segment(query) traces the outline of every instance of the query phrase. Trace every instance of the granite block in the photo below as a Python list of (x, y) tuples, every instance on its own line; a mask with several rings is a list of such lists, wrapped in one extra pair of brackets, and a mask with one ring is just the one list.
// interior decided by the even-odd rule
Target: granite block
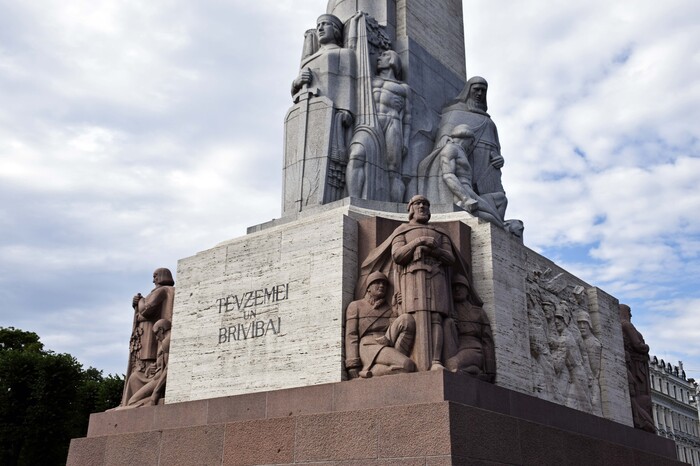
[(155, 410), (154, 414), (153, 429), (168, 429), (203, 425), (207, 424), (207, 400), (201, 400), (193, 402), (168, 404), (160, 407), (160, 409)]
[(226, 425), (224, 443), (223, 466), (237, 466), (263, 464), (281, 464), (294, 463), (295, 420), (290, 418), (281, 418), (264, 420), (240, 422)]
[(180, 429), (168, 429), (163, 431), (160, 458), (159, 464), (163, 466), (186, 466), (190, 465), (211, 466), (218, 466), (222, 464), (224, 435), (225, 425), (215, 425)]
[(228, 423), (238, 421), (257, 419), (264, 419), (267, 414), (267, 393), (263, 392), (259, 393), (247, 394), (235, 396), (216, 398), (208, 400), (207, 424)]
[(520, 437), (517, 419), (512, 417), (494, 413), (479, 409), (450, 403), (450, 412), (452, 451), (453, 455), (489, 461), (517, 464), (522, 456), (520, 444)]
[(378, 450), (377, 443), (380, 419), (376, 410), (364, 410), (366, 411), (340, 412), (297, 417), (295, 458), (297, 462), (311, 462), (353, 460), (370, 460), (378, 458)]
[(306, 414), (314, 414), (318, 413), (329, 412), (333, 410), (333, 396), (334, 386), (329, 384), (313, 386), (270, 392), (267, 395), (267, 412), (266, 416), (270, 418), (296, 416)]
[(451, 453), (450, 440), (450, 415), (448, 402), (393, 407), (382, 411), (379, 426), (379, 458), (385, 458), (447, 455)]
[(118, 435), (113, 435), (106, 437), (105, 454), (105, 465), (114, 466), (131, 466), (135, 465), (144, 466), (159, 466), (161, 431), (154, 431), (152, 432), (146, 432)]
[(94, 413), (90, 415), (90, 419), (87, 436), (92, 437), (121, 433), (140, 432), (152, 430), (153, 428), (154, 413), (157, 407), (143, 407), (136, 409), (110, 411), (99, 413)]
[(95, 438), (82, 438), (72, 439), (70, 445), (66, 465), (69, 466), (82, 466), (86, 465), (99, 466), (104, 464), (105, 456), (105, 452), (107, 437), (97, 437)]

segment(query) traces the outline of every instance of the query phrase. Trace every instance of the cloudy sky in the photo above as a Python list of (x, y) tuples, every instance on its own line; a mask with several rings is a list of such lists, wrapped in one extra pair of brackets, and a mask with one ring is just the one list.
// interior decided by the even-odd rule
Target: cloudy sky
[[(131, 295), (150, 291), (152, 269), (163, 266), (176, 270), (177, 260), (245, 233), (245, 228), (280, 216), (283, 116), (290, 105), (289, 84), (297, 74), (303, 34), (325, 8), (326, 0), (72, 0), (0, 1), (0, 324), (37, 332), (50, 350), (72, 353), (83, 363), (111, 373), (124, 373), (132, 318)], [(683, 359), (688, 375), (700, 378), (700, 189), (700, 3), (695, 0), (554, 2), (545, 0), (464, 0), (468, 73), (489, 79), (489, 111), (497, 123), (506, 160), (503, 176), (510, 203), (508, 217), (524, 219), (527, 245), (632, 306), (635, 322), (656, 355), (674, 363)]]

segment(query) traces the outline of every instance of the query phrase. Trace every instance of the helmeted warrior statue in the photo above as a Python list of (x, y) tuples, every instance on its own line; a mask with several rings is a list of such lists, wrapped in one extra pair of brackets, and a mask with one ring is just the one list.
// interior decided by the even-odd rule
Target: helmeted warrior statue
[(365, 297), (350, 304), (346, 311), (345, 345), (346, 353), (345, 365), (350, 378), (377, 376), (398, 373), (413, 372), (417, 368), (410, 358), (415, 332), (415, 321), (410, 314), (396, 315), (386, 297), (389, 287), (389, 281), (385, 274), (377, 271), (368, 276), (368, 284)]

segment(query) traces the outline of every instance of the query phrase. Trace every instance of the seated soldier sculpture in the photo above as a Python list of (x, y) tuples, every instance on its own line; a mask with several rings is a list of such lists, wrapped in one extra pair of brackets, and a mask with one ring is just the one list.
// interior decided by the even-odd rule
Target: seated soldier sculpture
[(415, 323), (411, 314), (397, 316), (385, 299), (388, 282), (386, 275), (380, 272), (374, 272), (368, 277), (365, 298), (353, 302), (347, 307), (345, 340), (346, 354), (346, 368), (351, 378), (364, 378), (397, 373), (414, 372), (417, 368), (409, 356), (414, 342)]

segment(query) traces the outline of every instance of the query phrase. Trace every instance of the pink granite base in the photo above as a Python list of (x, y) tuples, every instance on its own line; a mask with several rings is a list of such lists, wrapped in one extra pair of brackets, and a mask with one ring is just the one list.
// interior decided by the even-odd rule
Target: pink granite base
[(443, 372), (424, 372), (314, 386), (91, 415), (88, 437), (71, 441), (67, 465), (258, 465), (262, 464), (369, 465), (482, 465), (507, 464), (534, 465), (677, 465), (675, 444), (670, 440), (542, 400), (488, 384), (469, 377)]

